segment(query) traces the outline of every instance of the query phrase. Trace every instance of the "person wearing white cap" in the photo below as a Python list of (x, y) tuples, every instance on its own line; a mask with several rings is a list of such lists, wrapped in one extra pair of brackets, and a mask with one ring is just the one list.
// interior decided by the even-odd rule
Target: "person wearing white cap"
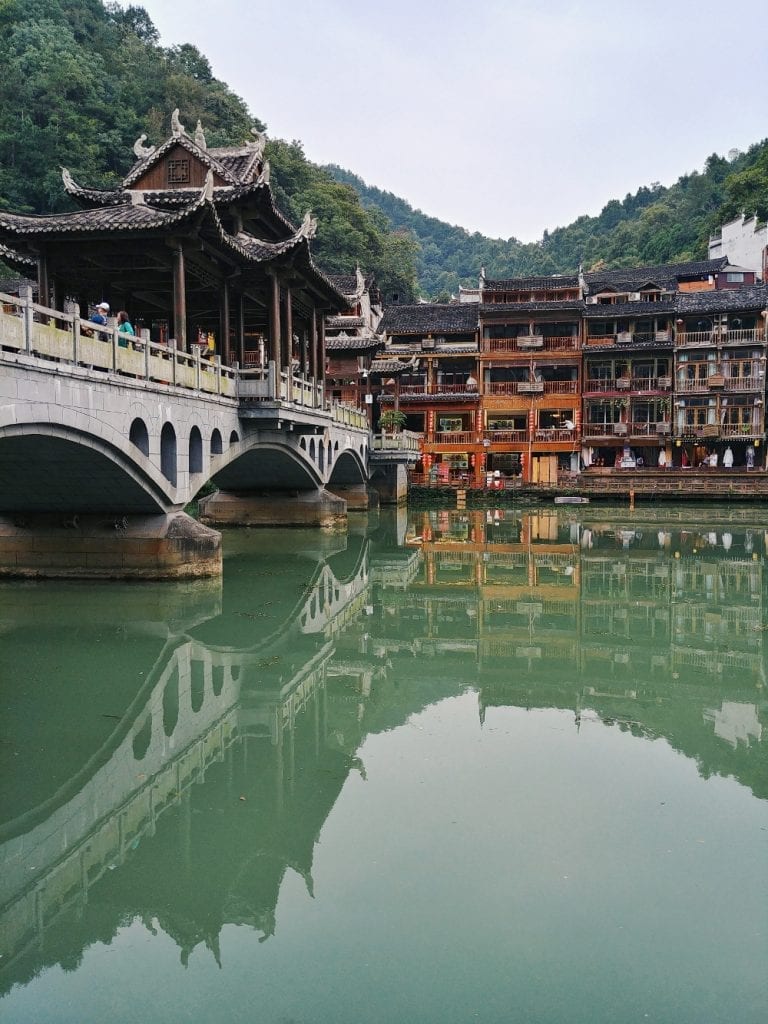
[(104, 302), (100, 302), (95, 307), (94, 312), (90, 318), (90, 321), (103, 326), (107, 326), (107, 317), (110, 311), (110, 307), (108, 303)]

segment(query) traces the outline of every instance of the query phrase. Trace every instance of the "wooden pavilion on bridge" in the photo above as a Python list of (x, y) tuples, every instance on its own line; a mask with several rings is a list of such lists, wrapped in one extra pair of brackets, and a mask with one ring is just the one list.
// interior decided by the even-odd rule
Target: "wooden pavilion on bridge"
[(192, 138), (173, 112), (171, 136), (158, 146), (144, 146), (145, 135), (134, 144), (135, 163), (119, 187), (110, 191), (83, 187), (63, 168), (64, 188), (81, 210), (40, 216), (0, 212), (0, 252), (4, 261), (27, 275), (36, 266), (40, 305), (61, 309), (65, 299), (75, 300), (83, 311), (92, 303), (106, 299), (114, 310), (126, 309), (137, 328), (149, 329), (152, 342), (174, 341), (179, 349), (186, 350), (199, 339), (213, 336), (223, 361), (263, 367), (271, 360), (283, 373), (296, 372), (322, 382), (324, 375), (324, 316), (344, 311), (348, 301), (314, 263), (309, 246), (317, 225), (309, 213), (297, 227), (276, 207), (269, 182), (269, 164), (264, 159), (264, 136), (254, 131), (254, 138), (239, 146), (208, 148), (199, 122)]

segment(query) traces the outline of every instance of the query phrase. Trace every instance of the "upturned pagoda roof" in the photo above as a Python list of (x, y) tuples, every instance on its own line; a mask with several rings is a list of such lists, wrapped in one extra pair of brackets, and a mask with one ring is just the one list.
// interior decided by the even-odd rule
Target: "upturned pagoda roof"
[[(168, 268), (171, 248), (183, 239), (195, 241), (189, 252), (205, 280), (204, 260), (208, 261), (214, 274), (231, 275), (235, 267), (243, 274), (260, 266), (263, 281), (265, 264), (272, 264), (288, 279), (321, 297), (324, 307), (338, 312), (348, 306), (347, 296), (313, 262), (310, 246), (317, 223), (308, 213), (298, 227), (276, 207), (269, 183), (269, 164), (263, 160), (264, 136), (254, 132), (255, 139), (241, 146), (208, 148), (199, 123), (193, 140), (185, 131), (174, 110), (171, 136), (158, 147), (145, 147), (143, 135), (133, 148), (138, 158), (119, 188), (112, 190), (89, 189), (76, 182), (65, 168), (62, 173), (65, 190), (83, 208), (73, 212), (42, 215), (0, 213), (0, 257), (23, 272), (43, 254), (52, 261), (50, 272), (72, 287), (80, 276), (96, 281), (102, 267), (123, 286), (135, 265), (137, 252), (145, 256), (145, 264)], [(183, 162), (186, 176), (180, 184), (170, 170)], [(131, 238), (146, 249), (122, 249)], [(70, 244), (87, 240), (88, 249), (74, 250)], [(89, 265), (80, 275), (76, 267), (83, 261)]]

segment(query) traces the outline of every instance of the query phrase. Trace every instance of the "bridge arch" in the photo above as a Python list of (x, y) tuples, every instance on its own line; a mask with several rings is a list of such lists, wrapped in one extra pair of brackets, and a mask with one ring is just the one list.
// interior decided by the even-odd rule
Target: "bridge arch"
[(260, 486), (253, 481), (269, 481), (269, 490), (313, 490), (323, 486), (323, 476), (299, 448), (276, 442), (262, 442), (258, 446), (248, 447), (242, 444), (226, 453), (212, 468), (211, 478), (220, 489), (241, 492), (258, 490)]
[(330, 474), (329, 485), (338, 484), (353, 485), (366, 483), (368, 478), (367, 468), (363, 459), (354, 448), (348, 448), (339, 453)]
[[(145, 455), (127, 438), (115, 436), (111, 444), (95, 431), (79, 430), (54, 422), (17, 424), (0, 429), (0, 512), (83, 512), (131, 514), (138, 513), (156, 514), (169, 511), (176, 504), (165, 480)], [(101, 433), (113, 436), (107, 429)]]
[(177, 482), (177, 474), (178, 470), (177, 461), (177, 446), (176, 433), (173, 426), (169, 421), (162, 426), (160, 441), (161, 471), (164, 477), (175, 487)]
[(149, 457), (149, 434), (144, 420), (140, 417), (137, 417), (132, 421), (129, 433), (129, 439), (134, 446), (138, 448), (144, 456)]
[(203, 472), (203, 449), (202, 436), (198, 427), (195, 424), (191, 429), (189, 437), (189, 447), (188, 452), (189, 474), (197, 474)]

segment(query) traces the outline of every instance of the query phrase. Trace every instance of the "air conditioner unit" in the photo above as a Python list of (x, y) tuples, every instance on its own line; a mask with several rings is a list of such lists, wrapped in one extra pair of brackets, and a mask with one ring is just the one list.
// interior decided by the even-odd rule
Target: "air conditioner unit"
[(641, 292), (630, 292), (628, 297), (629, 301), (640, 301), (641, 297)]
[(435, 348), (436, 342), (434, 338), (426, 338), (422, 340), (421, 345), (422, 350), (430, 350)]

